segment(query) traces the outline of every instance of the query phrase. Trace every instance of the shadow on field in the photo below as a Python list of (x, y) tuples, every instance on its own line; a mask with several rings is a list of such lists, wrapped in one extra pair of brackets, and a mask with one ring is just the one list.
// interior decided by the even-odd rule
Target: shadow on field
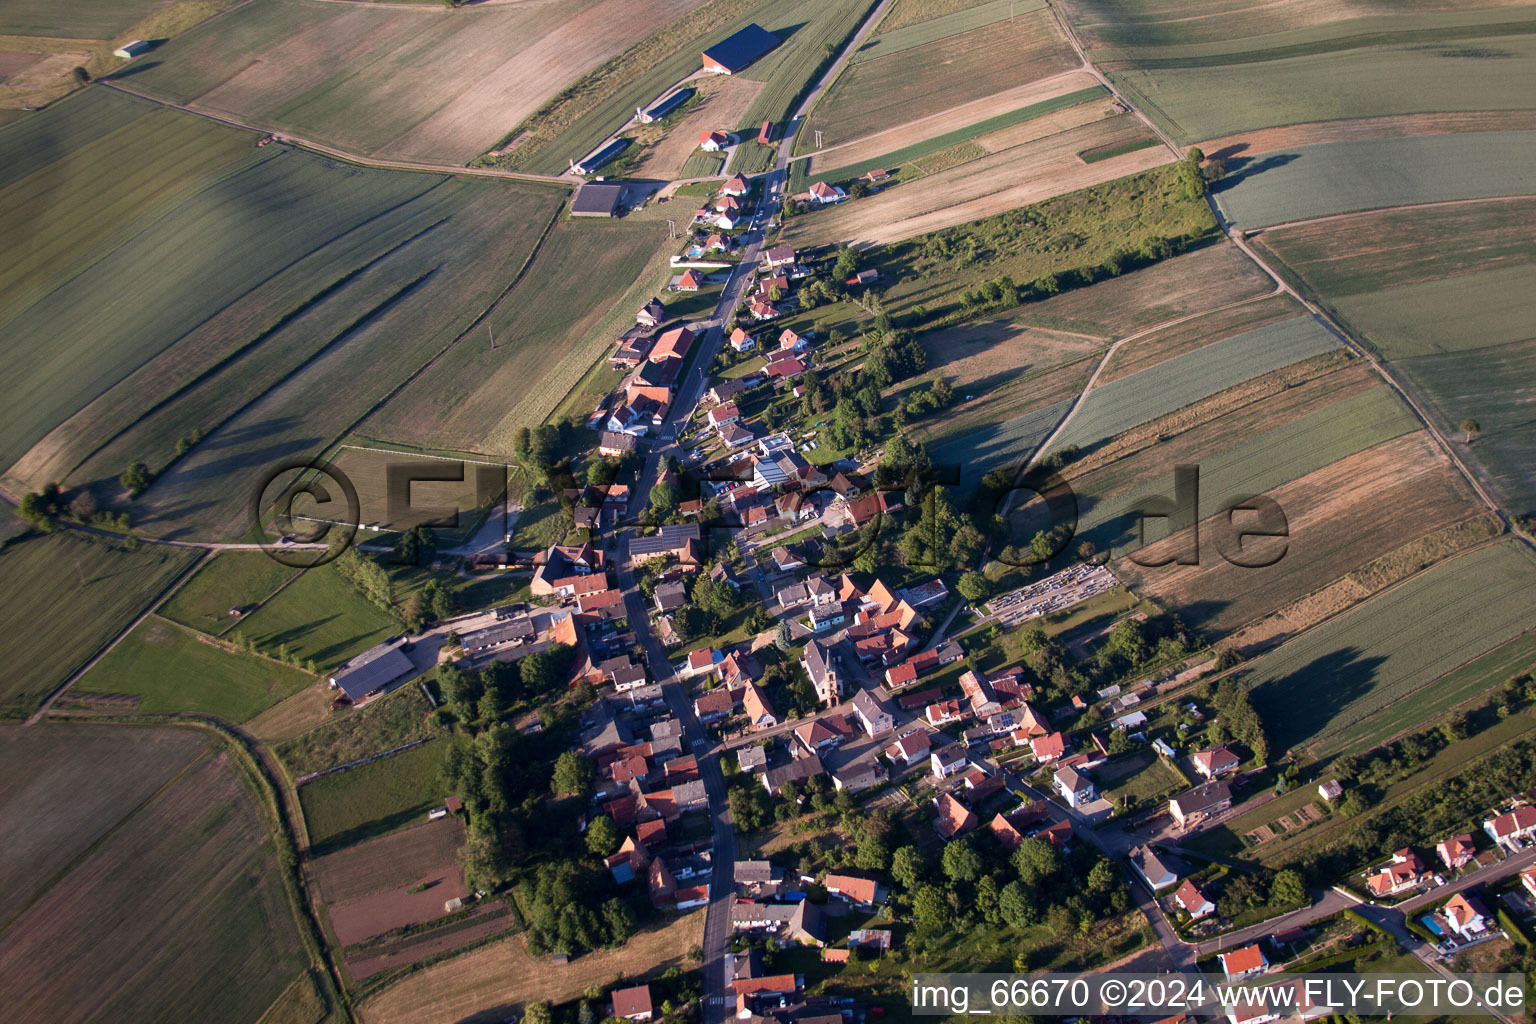
[(1252, 689), (1253, 702), (1268, 730), (1277, 750), (1291, 749), (1313, 738), (1348, 705), (1368, 693), (1376, 683), (1376, 671), (1385, 659), (1381, 657), (1362, 657), (1359, 648), (1345, 647), (1320, 656), (1296, 672), (1261, 684)]
[(105, 77), (107, 81), (116, 81), (146, 71), (159, 67), (162, 62), (158, 61), (149, 61), (132, 65), (122, 70)]
[(1259, 159), (1247, 157), (1237, 157), (1227, 162), (1227, 174), (1212, 186), (1212, 192), (1219, 193), (1230, 189), (1244, 181), (1272, 169), (1283, 166), (1299, 159), (1299, 155), (1292, 153), (1278, 153)]

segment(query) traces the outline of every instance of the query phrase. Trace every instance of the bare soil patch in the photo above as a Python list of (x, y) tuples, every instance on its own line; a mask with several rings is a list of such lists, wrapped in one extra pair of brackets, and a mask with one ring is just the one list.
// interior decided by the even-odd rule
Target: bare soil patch
[[(1454, 133), (1536, 129), (1536, 110), (1518, 111), (1430, 113), (1382, 116), (1291, 125), (1244, 132), (1202, 142), (1199, 146), (1207, 156), (1248, 157), (1276, 150), (1320, 143)], [(1468, 139), (1468, 145), (1475, 145), (1475, 140)]]
[[(1004, 423), (1028, 411), (1045, 407), (1077, 395), (1090, 374), (1094, 359), (1090, 357), (1076, 360), (1029, 377), (1003, 372), (970, 383), (969, 388), (956, 387), (961, 399), (936, 422), (917, 424), (913, 435), (927, 443), (972, 432), (990, 425)], [(975, 394), (975, 399), (965, 400), (966, 394)]]
[(1075, 155), (1083, 149), (1136, 137), (1144, 130), (1135, 118), (1124, 114), (996, 153), (920, 179), (922, 184), (892, 187), (880, 194), (792, 219), (785, 236), (801, 246), (842, 241), (861, 247), (891, 243), (982, 218), (1173, 161), (1172, 155), (1160, 148), (1148, 148), (1085, 166)]
[(500, 901), (476, 907), (466, 918), (431, 930), (370, 946), (347, 956), (346, 969), (352, 980), (359, 981), (494, 936), (513, 927), (517, 920)]
[(370, 1024), (469, 1024), (480, 1021), (500, 1021), (536, 999), (559, 1003), (576, 997), (593, 985), (605, 985), (618, 978), (637, 979), (672, 966), (691, 969), (685, 952), (702, 939), (705, 912), (701, 909), (638, 933), (619, 949), (595, 951), (562, 966), (528, 953), (525, 936), (519, 935), (418, 970), (360, 1005), (361, 1017)]
[[(694, 84), (700, 96), (696, 104), (649, 149), (631, 172), (631, 176), (641, 178), (675, 179), (681, 175), (683, 164), (698, 147), (701, 132), (717, 130), (731, 133), (736, 129), (765, 83), (734, 76), (696, 79)], [(646, 125), (637, 130), (636, 137), (645, 141)]]
[[(1023, 107), (1095, 85), (1098, 80), (1085, 70), (1073, 70), (995, 93), (857, 140), (827, 147), (811, 158), (811, 172), (815, 174), (827, 169), (857, 164), (896, 150)], [(1024, 123), (1033, 125), (1040, 119)]]
[(257, 738), (272, 743), (294, 738), (323, 724), (337, 713), (328, 708), (334, 693), (322, 682), (292, 695), (245, 723), (245, 730)]
[[(367, 841), (317, 859), (312, 866), (338, 942), (345, 947), (390, 930), (424, 922), (444, 916), (443, 902), (468, 895), (456, 854), (465, 837), (462, 824), (456, 818), (445, 818)], [(428, 887), (414, 894), (406, 891), (422, 883)]]
[[(1273, 490), (1270, 495), (1285, 512), (1291, 533), (1286, 553), (1275, 565), (1259, 569), (1235, 566), (1222, 557), (1202, 557), (1200, 565), (1141, 568), (1129, 563), (1118, 567), (1157, 601), (1188, 610), (1200, 606), (1195, 618), (1217, 632), (1229, 632), (1244, 623), (1265, 616), (1354, 568), (1421, 536), (1474, 514), (1470, 491), (1426, 433), (1421, 431), (1382, 443)], [(1181, 533), (1143, 549), (1143, 560), (1156, 560), (1189, 540)], [(1205, 521), (1202, 541), (1215, 536), (1214, 520)]]
[(1112, 100), (1102, 98), (1048, 114), (978, 137), (975, 141), (986, 153), (997, 153), (1016, 146), (1114, 116), (1118, 112)]

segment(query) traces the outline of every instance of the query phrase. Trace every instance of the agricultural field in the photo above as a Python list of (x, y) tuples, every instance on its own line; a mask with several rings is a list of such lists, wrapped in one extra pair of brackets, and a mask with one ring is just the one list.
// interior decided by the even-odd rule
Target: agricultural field
[(1300, 317), (1252, 330), (1175, 357), (1091, 390), (1065, 430), (1053, 441), (1053, 450), (1070, 445), (1088, 449), (1135, 425), (1163, 416), (1191, 403), (1265, 373), (1336, 348), (1339, 341), (1312, 317)]
[(1472, 133), (1344, 141), (1300, 146), (1229, 161), (1230, 172), (1213, 191), (1222, 210), (1235, 224), (1249, 228), (1365, 209), (1492, 196), (1529, 194), (1536, 190), (1536, 131), (1491, 131)]
[[(1017, 0), (990, 0), (911, 24), (886, 27), (899, 12), (895, 4), (878, 26), (878, 32), (868, 38), (851, 59), (851, 63), (858, 63), (904, 51), (932, 42), (1015, 17), (1019, 13)], [(1045, 7), (1044, 0), (1026, 0), (1023, 13), (1027, 14)]]
[(1447, 706), (1439, 690), (1425, 696), (1427, 685), (1458, 666), (1512, 639), (1536, 621), (1536, 563), (1524, 545), (1511, 540), (1485, 546), (1435, 566), (1360, 606), (1303, 634), (1255, 663), (1244, 679), (1276, 750), (1304, 749), (1346, 732), (1369, 715), (1400, 700), (1419, 703), (1422, 717), (1430, 717)]
[(437, 727), (431, 723), (432, 709), (417, 685), (400, 687), (360, 708), (347, 708), (331, 713), (323, 724), (292, 739), (276, 744), (274, 750), (292, 778), (364, 758), (404, 744), (436, 735)]
[[(989, 153), (926, 176), (920, 189), (895, 188), (790, 219), (783, 236), (797, 246), (847, 242), (860, 248), (903, 241), (1047, 200), (1053, 197), (1126, 178), (1171, 162), (1174, 156), (1164, 149), (1146, 149), (1087, 165), (1076, 155), (1084, 149), (1141, 137), (1145, 127), (1129, 114), (1094, 121), (1053, 135)], [(1171, 178), (1135, 177), (1137, 181), (1173, 182)]]
[[(1373, 116), (1422, 113), (1530, 109), (1527, 97), (1536, 85), (1536, 34), (1486, 34), (1437, 37), (1433, 31), (1426, 35), (1409, 34), (1394, 46), (1391, 33), (1362, 37), (1379, 43), (1355, 48), (1340, 48), (1327, 41), (1261, 50), (1140, 60), (1108, 65), (1110, 76), (1125, 92), (1130, 101), (1156, 119), (1181, 143), (1191, 143), (1262, 127)], [(1528, 22), (1510, 26), (1530, 33), (1533, 26)]]
[[(394, 832), (315, 859), (312, 868), (337, 943), (345, 947), (393, 929), (421, 923), (443, 915), (443, 903), (448, 899), (469, 895), (456, 857), (466, 834), (461, 820), (452, 817)], [(407, 893), (407, 889), (426, 882), (429, 887), (418, 893)]]
[(132, 695), (142, 698), (134, 710), (148, 714), (185, 712), (212, 715), (236, 724), (245, 721), (315, 681), (312, 674), (265, 658), (238, 652), (156, 615), (144, 620), (96, 664), (69, 690), (72, 696), (95, 693)]
[(160, 47), (151, 63), (123, 83), (125, 87), (176, 103), (380, 159), (464, 164), (491, 147), (539, 106), (588, 72), (666, 23), (696, 8), (703, 0), (577, 0), (573, 3), (493, 5), (452, 10), (436, 5), (341, 5), (304, 0), (254, 0)]
[[(1078, 86), (1082, 76), (1075, 72), (1008, 92), (1009, 103), (996, 103), (1003, 94), (905, 126), (799, 160), (791, 165), (791, 191), (801, 191), (812, 179), (846, 184), (874, 169), (885, 169), (895, 180), (882, 183), (882, 189), (973, 159), (1111, 116), (1116, 112), (1106, 90), (1097, 85)], [(1012, 98), (1022, 96), (1033, 101), (1013, 107)], [(922, 136), (921, 141), (907, 141)]]
[[(209, 130), (252, 143), (252, 136), (97, 88), (54, 106), (0, 139), (0, 151), (16, 142), (27, 158), (7, 167), (0, 218), (31, 224), (38, 212), (23, 196), (55, 179), (77, 182), (95, 219), (53, 238), (60, 286), (16, 312), (0, 327), (0, 349), (15, 353), (11, 396), (18, 424), (6, 462), (31, 449), (7, 476), (17, 490), (53, 480), (92, 484), (105, 496), (116, 493), (115, 476), (136, 457), (160, 475), (134, 506), (135, 523), (151, 534), (239, 537), (249, 526), (249, 491), (279, 458), (317, 454), (388, 394), (461, 336), (518, 274), (544, 225), (560, 214), (562, 191), (519, 183), (468, 180), (349, 167), (279, 145), (249, 150), (254, 161), (146, 220), (132, 192), (95, 206), (98, 177), (128, 174), (108, 132), (165, 131), (167, 144), (183, 135), (205, 146)], [(80, 149), (29, 148), (56, 121)], [(175, 438), (201, 437), (201, 441), (178, 459)], [(158, 174), (197, 175), (195, 161)], [(43, 330), (53, 341), (44, 350), (26, 343)], [(165, 191), (168, 186), (152, 175), (138, 187)], [(262, 246), (230, 244), (246, 235), (265, 239)], [(101, 237), (102, 221), (115, 225), (116, 234)]]
[(718, 130), (729, 131), (742, 122), (743, 117), (761, 92), (764, 83), (737, 76), (707, 76), (689, 83), (696, 95), (681, 114), (670, 115), (662, 123), (675, 120), (675, 124), (667, 125), (653, 140), (651, 126), (638, 125), (623, 133), (648, 146), (627, 174), (634, 177), (666, 180), (704, 176), (691, 173), (686, 169), (707, 157), (718, 165), (725, 159), (717, 154), (706, 154), (698, 147), (702, 132)]
[[(498, 497), (509, 488), (515, 468), (473, 456), (389, 450), (373, 445), (343, 444), (328, 461), (351, 481), (357, 492), (360, 522), (394, 534), (420, 524), (430, 524), (439, 549), (468, 540), (488, 507), (499, 513)], [(388, 492), (391, 475), (410, 480), (408, 494), (397, 494), (393, 503)], [(429, 479), (436, 475), (457, 475), (462, 479)], [(455, 513), (458, 517), (457, 525), (449, 525)]]
[[(838, 144), (897, 127), (908, 121), (981, 99), (999, 90), (1071, 70), (1078, 62), (1049, 10), (1038, 9), (1017, 16), (882, 55), (877, 48), (875, 57), (848, 65), (815, 107), (797, 139), (797, 149), (803, 152), (814, 142), (814, 132), (822, 131), (824, 143)], [(920, 34), (922, 24), (906, 31)], [(867, 46), (878, 46), (878, 36)]]
[(62, 532), (45, 535), (31, 535), (7, 543), (0, 551), (0, 585), (8, 596), (0, 612), (0, 628), (7, 637), (7, 665), (0, 691), (0, 717), (25, 717), (124, 630), (199, 558), (198, 551), (146, 546), (132, 552), (107, 541), (95, 541)]
[[(1528, 470), (1536, 456), (1536, 442), (1528, 429), (1528, 391), (1536, 376), (1536, 344), (1521, 300), (1536, 283), (1536, 248), (1531, 243), (1536, 201), (1510, 200), (1362, 215), (1264, 232), (1259, 244), (1288, 267), (1295, 276), (1416, 391), (1444, 434), (1463, 443), (1463, 458), (1481, 471), (1484, 482), (1518, 513), (1536, 508), (1536, 485)], [(1469, 445), (1456, 431), (1469, 415), (1482, 429)]]
[(490, 1006), (506, 1013), (539, 999), (559, 1003), (578, 997), (598, 979), (621, 977), (637, 981), (670, 968), (691, 969), (685, 951), (702, 941), (704, 912), (697, 910), (651, 925), (634, 934), (620, 949), (600, 949), (562, 965), (551, 965), (547, 956), (535, 957), (527, 951), (525, 937), (518, 935), (419, 970), (360, 1003), (361, 1015), (374, 1024), (454, 1024)]
[[(1125, 563), (1116, 565), (1117, 574), (1162, 605), (1175, 608), (1187, 624), (1219, 635), (1228, 633), (1314, 591), (1348, 571), (1424, 535), (1475, 514), (1478, 509), (1470, 489), (1424, 431), (1420, 431), (1379, 444), (1266, 492), (1285, 513), (1288, 533), (1282, 557), (1272, 565), (1249, 569), (1231, 564), (1220, 552), (1225, 516), (1201, 522), (1198, 542), (1186, 531), (1147, 546), (1137, 557), (1147, 563), (1162, 561), (1198, 543), (1198, 566), (1171, 564), (1152, 569)], [(1257, 553), (1279, 551), (1282, 542), (1257, 541), (1244, 545)]]
[(763, 12), (762, 26), (786, 39), (785, 43), (740, 73), (743, 77), (765, 83), (762, 91), (738, 124), (738, 130), (748, 141), (734, 152), (728, 171), (735, 173), (752, 174), (768, 170), (779, 145), (763, 146), (754, 141), (763, 120), (786, 124), (799, 98), (810, 88), (821, 69), (831, 60), (827, 47), (839, 51), (876, 5), (874, 0), (800, 0), (796, 3), (778, 3)]
[[(51, 722), (34, 726), (0, 725), (0, 819), (7, 823), (7, 841), (0, 855), (0, 921), (8, 921), (43, 890), (60, 867), (68, 864), (151, 797), (208, 746), (208, 735), (196, 729), (168, 727), (131, 727)], [(70, 793), (69, 813), (60, 813), (59, 793)]]
[[(307, 974), (309, 964), (264, 817), (246, 781), (224, 753), (205, 756), (127, 814), (126, 819), (72, 864), (49, 864), (63, 870), (46, 890), (10, 921), (0, 942), (0, 998), (17, 1020), (210, 1020), (255, 1024)], [(6, 777), (34, 770), (56, 771), (49, 760), (7, 768)], [(118, 785), (112, 778), (94, 778), (81, 791)], [(56, 797), (45, 813), (65, 813)]]
[[(366, 433), (432, 447), (509, 455), (517, 427), (538, 425), (548, 417), (593, 364), (606, 354), (617, 334), (597, 332), (667, 240), (665, 224), (627, 219), (609, 222), (560, 220), (543, 240), (531, 264), (501, 297), (476, 331), (433, 362), (362, 424)], [(636, 303), (619, 311), (631, 326)]]
[(168, 619), (210, 635), (220, 636), (239, 623), (239, 617), (230, 615), (231, 610), (238, 609), (244, 614), (248, 614), (298, 575), (300, 570), (284, 565), (264, 552), (242, 551), (225, 551), (217, 554), (188, 578), (160, 608), (158, 613)]
[(996, 0), (894, 0), (885, 16), (877, 26), (879, 32), (884, 33), (922, 22), (941, 18), (981, 6), (988, 6)]
[(446, 752), (455, 739), (436, 740), (377, 761), (312, 781), (298, 789), (310, 846), (318, 852), (328, 852), (395, 829), (425, 815), (449, 793), (439, 774)]
[[(1079, 497), (1081, 521), (1077, 532), (1103, 550), (1122, 554), (1139, 546), (1133, 509), (1149, 496), (1169, 494), (1174, 464), (1197, 464), (1200, 469), (1200, 520), (1207, 520), (1235, 498), (1264, 493), (1371, 446), (1415, 430), (1418, 423), (1386, 386), (1368, 382), (1366, 374), (1351, 384), (1351, 370), (1334, 371), (1326, 364), (1314, 368), (1304, 363), (1256, 379), (1172, 417), (1153, 422), (1128, 434), (1140, 449), (1132, 459), (1118, 449), (1120, 439), (1103, 454), (1119, 460), (1096, 472), (1074, 464), (1066, 473)], [(1161, 537), (1154, 524), (1148, 540)], [(1168, 443), (1153, 443), (1168, 434)]]
[(227, 637), (243, 636), (261, 650), (272, 653), (285, 644), (290, 655), (304, 663), (312, 659), (321, 670), (328, 669), (402, 631), (399, 620), (359, 595), (330, 564), (302, 572), (294, 581), (243, 620)]

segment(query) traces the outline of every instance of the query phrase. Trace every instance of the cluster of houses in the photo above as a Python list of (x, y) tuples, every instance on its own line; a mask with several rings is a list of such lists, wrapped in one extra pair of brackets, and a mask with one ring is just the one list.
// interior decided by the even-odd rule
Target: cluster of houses
[[(847, 949), (861, 947), (879, 951), (891, 948), (891, 933), (889, 929), (856, 929), (850, 932), (844, 949), (827, 949), (826, 911), (807, 900), (805, 888), (816, 880), (809, 876), (787, 876), (785, 869), (765, 860), (744, 860), (734, 863), (735, 898), (731, 922), (733, 933), (751, 938), (773, 938), (784, 944), (823, 947), (823, 957), (830, 961), (846, 960)], [(889, 901), (889, 892), (875, 880), (852, 875), (830, 873), (820, 882), (829, 900), (844, 912), (856, 910), (868, 914)], [(741, 980), (761, 978), (761, 961), (756, 949), (752, 949), (737, 955), (732, 968), (734, 978)]]

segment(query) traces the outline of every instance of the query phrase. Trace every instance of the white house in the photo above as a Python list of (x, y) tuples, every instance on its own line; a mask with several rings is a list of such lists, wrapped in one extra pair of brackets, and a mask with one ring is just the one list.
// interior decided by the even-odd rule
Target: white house
[(1096, 797), (1096, 789), (1092, 780), (1084, 773), (1069, 765), (1056, 771), (1054, 778), (1054, 784), (1057, 791), (1070, 806), (1076, 808), (1092, 802)]
[(1491, 819), (1484, 820), (1484, 831), (1498, 844), (1512, 851), (1521, 848), (1536, 832), (1536, 807), (1526, 805)]

